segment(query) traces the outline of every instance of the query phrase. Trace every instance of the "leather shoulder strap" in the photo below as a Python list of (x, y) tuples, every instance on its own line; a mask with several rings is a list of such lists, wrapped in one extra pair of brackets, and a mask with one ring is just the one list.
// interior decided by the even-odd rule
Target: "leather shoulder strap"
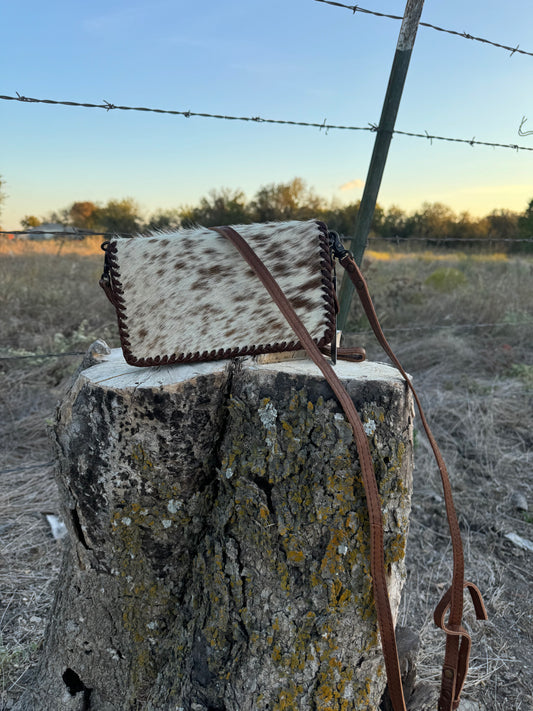
[[(318, 366), (342, 407), (352, 428), (358, 451), (370, 522), (371, 571), (375, 604), (387, 675), (389, 694), (394, 711), (406, 711), (401, 680), (393, 622), (387, 590), (383, 550), (383, 528), (379, 494), (374, 474), (368, 441), (359, 416), (350, 397), (332, 367), (325, 359), (270, 272), (242, 237), (231, 227), (212, 228), (231, 241), (261, 281), (294, 331), (298, 339), (314, 363)], [(449, 479), (445, 464), (435, 439), (430, 429), (417, 394), (407, 374), (394, 354), (381, 329), (365, 280), (351, 255), (347, 252), (340, 260), (356, 289), (370, 324), (380, 344), (404, 378), (412, 393), (420, 414), (421, 421), (430, 443), (440, 472), (453, 551), (453, 568), (452, 583), (435, 610), (435, 623), (446, 632), (446, 646), (438, 711), (451, 711), (458, 708), (461, 694), (468, 668), (471, 640), (462, 624), (463, 604), (463, 591), (465, 587), (470, 591), (477, 619), (488, 619), (479, 588), (464, 580), (464, 557), (460, 532)]]
[[(340, 260), (355, 287), (366, 315), (377, 339), (385, 352), (403, 376), (412, 392), (419, 411), (421, 421), (433, 451), (440, 473), (444, 495), (448, 524), (452, 543), (453, 563), (452, 584), (435, 610), (435, 622), (446, 634), (446, 646), (438, 711), (447, 711), (458, 708), (461, 693), (467, 673), (471, 642), (470, 637), (462, 625), (463, 605), (463, 590), (466, 586), (472, 597), (477, 618), (486, 621), (487, 615), (480, 592), (476, 586), (464, 580), (464, 557), (461, 537), (448, 474), (442, 455), (428, 424), (419, 399), (410, 379), (387, 342), (378, 320), (364, 277), (352, 256), (347, 252)], [(449, 610), (447, 623), (444, 617)]]
[(226, 238), (233, 244), (261, 281), (289, 324), (311, 359), (317, 365), (339, 401), (353, 430), (355, 440), (358, 451), (370, 522), (370, 541), (371, 571), (375, 604), (389, 688), (389, 694), (395, 711), (406, 711), (404, 699), (392, 616), (387, 589), (383, 547), (383, 525), (379, 493), (375, 477), (368, 440), (359, 416), (349, 395), (332, 367), (322, 354), (281, 289), (267, 268), (239, 233), (230, 227), (214, 227), (213, 229)]

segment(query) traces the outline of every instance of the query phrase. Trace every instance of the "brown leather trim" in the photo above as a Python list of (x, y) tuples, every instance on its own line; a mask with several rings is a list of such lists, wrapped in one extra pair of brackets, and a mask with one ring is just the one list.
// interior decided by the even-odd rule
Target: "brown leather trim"
[(319, 229), (322, 281), (323, 297), (325, 301), (326, 317), (326, 331), (320, 346), (326, 346), (333, 342), (336, 337), (336, 321), (338, 310), (338, 302), (334, 284), (334, 267), (328, 229), (325, 223), (320, 221), (315, 221)]
[(120, 275), (120, 270), (117, 258), (117, 251), (116, 242), (108, 241), (105, 251), (105, 262), (109, 281), (105, 284), (101, 279), (100, 284), (104, 290), (108, 298), (115, 307), (118, 323), (119, 335), (124, 356), (126, 361), (131, 364), (130, 360), (132, 356), (130, 349), (129, 335), (126, 320), (125, 305)]
[[(120, 340), (124, 358), (128, 364), (139, 367), (204, 362), (271, 353), (302, 350), (302, 345), (296, 340), (262, 344), (252, 344), (238, 348), (229, 348), (200, 352), (187, 352), (164, 354), (155, 354), (151, 357), (139, 358), (132, 352), (129, 336), (128, 321), (117, 253), (116, 241), (110, 241), (106, 248), (106, 262), (109, 272), (109, 284), (105, 283), (101, 280), (100, 284), (116, 310)], [(324, 223), (317, 221), (322, 285), (324, 305), (324, 333), (316, 342), (320, 349), (330, 345), (336, 334), (336, 320), (335, 297), (333, 281), (333, 267), (327, 227)]]

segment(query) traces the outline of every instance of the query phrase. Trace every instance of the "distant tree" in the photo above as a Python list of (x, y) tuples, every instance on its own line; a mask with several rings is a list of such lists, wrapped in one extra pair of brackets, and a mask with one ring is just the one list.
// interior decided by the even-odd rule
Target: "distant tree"
[(374, 235), (378, 235), (382, 234), (383, 226), (386, 214), (384, 209), (378, 204), (376, 204), (375, 207), (370, 230)]
[(159, 210), (153, 214), (143, 228), (144, 231), (176, 231), (181, 225), (180, 211), (177, 209), (170, 209), (168, 210)]
[(318, 209), (316, 214), (314, 217), (323, 221), (327, 225), (329, 229), (339, 232), (343, 231), (338, 227), (339, 220), (339, 216), (343, 209), (342, 205), (337, 199), (332, 199), (329, 205), (324, 204)]
[(519, 233), (520, 237), (525, 238), (529, 238), (533, 237), (533, 199), (531, 199), (524, 213), (518, 217), (518, 225)]
[(494, 210), (479, 221), (484, 223), (484, 228), (485, 236), (494, 239), (511, 239), (516, 237), (518, 233), (518, 225), (519, 215), (512, 211), (503, 209)]
[(251, 210), (254, 221), (261, 222), (276, 221), (296, 219), (304, 220), (319, 216), (324, 211), (323, 200), (310, 189), (302, 178), (297, 177), (288, 183), (272, 184), (259, 189), (250, 205)]
[(356, 220), (360, 205), (360, 200), (341, 207), (340, 207), (333, 211), (326, 213), (324, 220), (330, 229), (335, 231), (342, 235), (349, 236), (353, 236)]
[(446, 231), (448, 239), (466, 240), (467, 239), (484, 239), (487, 235), (487, 222), (483, 219), (472, 217), (468, 211), (464, 211), (450, 220)]
[(58, 223), (64, 225), (69, 224), (69, 208), (61, 208), (63, 209), (53, 211), (49, 213), (42, 218), (41, 223)]
[[(330, 229), (337, 231), (339, 234), (354, 237), (360, 205), (360, 199), (355, 202), (341, 207), (339, 207), (335, 210), (323, 210), (324, 220)], [(376, 205), (371, 225), (371, 235), (381, 235), (385, 218), (385, 212), (379, 204)], [(318, 212), (317, 216), (321, 215)]]
[(28, 215), (24, 217), (20, 220), (21, 226), (25, 229), (36, 227), (42, 224), (42, 221), (37, 217), (32, 215)]
[(395, 237), (404, 238), (408, 236), (406, 232), (407, 218), (406, 214), (402, 209), (395, 205), (393, 205), (384, 212), (379, 232), (380, 236), (387, 238), (393, 238)]
[(97, 225), (96, 229), (106, 232), (115, 233), (134, 234), (141, 231), (141, 218), (139, 214), (139, 208), (136, 202), (131, 198), (127, 198), (120, 200), (111, 200), (103, 207), (98, 209), (97, 218)]
[(94, 230), (98, 227), (100, 209), (95, 203), (88, 201), (81, 201), (79, 202), (75, 202), (66, 210), (68, 223), (73, 226), (83, 229)]
[(453, 236), (453, 230), (456, 220), (456, 215), (449, 207), (439, 202), (433, 203), (424, 202), (421, 211), (414, 214), (411, 221), (413, 232), (416, 236), (426, 237), (435, 239), (442, 238), (448, 238)]
[(199, 205), (195, 207), (182, 208), (179, 213), (181, 224), (185, 227), (196, 225), (211, 226), (220, 225), (249, 223), (251, 220), (244, 193), (239, 190), (233, 190), (226, 187), (219, 190), (212, 190), (207, 197), (202, 198)]
[[(90, 230), (114, 233), (134, 234), (143, 231), (170, 231), (199, 224), (208, 226), (272, 221), (318, 219), (323, 220), (330, 228), (348, 237), (354, 235), (360, 204), (359, 200), (344, 206), (333, 201), (328, 205), (299, 176), (286, 183), (275, 183), (260, 187), (252, 200), (247, 202), (243, 191), (226, 188), (212, 190), (195, 205), (172, 209), (156, 210), (147, 221), (143, 221), (137, 203), (131, 198), (109, 201), (102, 207), (90, 201), (78, 201), (60, 211), (51, 213), (43, 220), (28, 214), (20, 221), (25, 229), (46, 222), (56, 222)], [(404, 239), (415, 236), (436, 240), (443, 239), (458, 241), (469, 239), (511, 239), (516, 236), (533, 237), (533, 198), (521, 215), (506, 209), (494, 210), (483, 218), (472, 217), (467, 211), (458, 215), (449, 207), (441, 203), (424, 203), (420, 209), (408, 215), (396, 204), (385, 210), (376, 204), (370, 235)], [(4, 182), (0, 175), (0, 205), (4, 197)], [(531, 249), (530, 245), (518, 245), (516, 249)]]

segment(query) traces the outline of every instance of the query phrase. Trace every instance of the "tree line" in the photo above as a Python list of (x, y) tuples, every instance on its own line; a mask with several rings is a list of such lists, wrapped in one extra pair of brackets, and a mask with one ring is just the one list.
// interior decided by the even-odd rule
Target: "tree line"
[[(93, 232), (133, 234), (157, 230), (172, 230), (198, 225), (210, 226), (228, 224), (291, 220), (321, 219), (332, 229), (347, 237), (353, 234), (360, 201), (344, 205), (328, 203), (307, 186), (303, 179), (298, 177), (289, 182), (262, 186), (251, 200), (247, 199), (243, 191), (226, 188), (213, 190), (195, 205), (156, 211), (147, 217), (143, 216), (135, 199), (109, 200), (104, 206), (88, 201), (79, 201), (42, 219), (29, 215), (21, 221), (24, 228), (37, 227), (44, 222), (55, 222)], [(394, 205), (386, 209), (378, 205), (375, 211), (370, 238), (394, 239), (400, 242), (415, 237), (432, 244), (439, 243), (453, 247), (472, 239), (487, 240), (493, 247), (495, 241), (533, 238), (533, 198), (522, 214), (503, 209), (496, 209), (482, 218), (473, 217), (467, 212), (458, 214), (442, 203), (424, 203), (420, 209), (409, 213)], [(514, 248), (531, 251), (533, 244), (517, 243)]]

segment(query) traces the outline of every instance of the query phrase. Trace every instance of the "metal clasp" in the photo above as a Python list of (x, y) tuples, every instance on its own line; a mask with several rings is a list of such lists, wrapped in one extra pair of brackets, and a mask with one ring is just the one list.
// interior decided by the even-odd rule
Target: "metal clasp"
[(109, 254), (107, 250), (110, 243), (109, 241), (102, 243), (101, 248), (105, 253), (104, 264), (103, 272), (99, 281), (100, 286), (102, 287), (106, 295), (113, 305), (115, 305), (115, 297), (111, 280), (111, 271), (109, 261)]
[(328, 233), (332, 255), (336, 258), (340, 260), (348, 254), (349, 252), (344, 246), (340, 237), (338, 233), (334, 231), (329, 231)]

